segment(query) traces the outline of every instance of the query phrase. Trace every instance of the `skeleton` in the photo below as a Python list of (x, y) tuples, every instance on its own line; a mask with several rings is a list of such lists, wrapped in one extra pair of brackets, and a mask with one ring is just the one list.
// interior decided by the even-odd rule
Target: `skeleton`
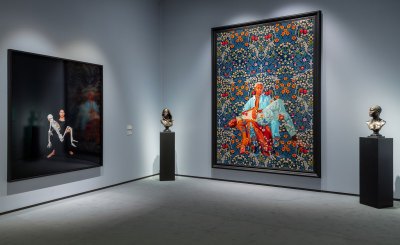
[(73, 129), (69, 126), (67, 126), (63, 134), (61, 134), (61, 127), (57, 121), (53, 119), (52, 113), (47, 116), (48, 121), (49, 119), (50, 126), (49, 124), (48, 139), (48, 143), (47, 147), (50, 148), (51, 148), (52, 144), (50, 139), (53, 134), (52, 130), (54, 130), (57, 134), (58, 137), (61, 143), (62, 141), (63, 143), (65, 135), (69, 132), (70, 132), (70, 142), (73, 147), (78, 147), (73, 143), (75, 142), (79, 142), (73, 139)]

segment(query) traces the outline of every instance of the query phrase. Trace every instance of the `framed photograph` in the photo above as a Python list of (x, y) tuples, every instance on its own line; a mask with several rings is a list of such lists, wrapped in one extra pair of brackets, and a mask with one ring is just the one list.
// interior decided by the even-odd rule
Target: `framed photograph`
[(321, 29), (321, 11), (228, 26), (212, 28), (212, 135), (212, 167), (217, 168), (265, 172), (316, 177), (320, 177), (320, 131)]
[(41, 55), (15, 50), (8, 50), (8, 182), (102, 166), (103, 162), (103, 112), (103, 67), (99, 65)]

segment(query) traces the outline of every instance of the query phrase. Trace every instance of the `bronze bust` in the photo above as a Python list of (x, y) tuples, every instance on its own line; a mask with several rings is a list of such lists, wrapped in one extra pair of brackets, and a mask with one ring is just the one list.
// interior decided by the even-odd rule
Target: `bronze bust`
[(162, 112), (162, 119), (160, 120), (163, 126), (165, 127), (164, 132), (170, 132), (169, 127), (171, 127), (173, 126), (173, 122), (172, 115), (169, 109), (168, 108), (164, 108)]
[(382, 112), (382, 108), (378, 105), (374, 105), (376, 106), (372, 106), (369, 110), (369, 116), (373, 118), (366, 122), (368, 126), (369, 129), (373, 131), (373, 132), (374, 133), (369, 136), (378, 137), (383, 137), (379, 132), (381, 129), (386, 123), (386, 121), (380, 118), (380, 113)]

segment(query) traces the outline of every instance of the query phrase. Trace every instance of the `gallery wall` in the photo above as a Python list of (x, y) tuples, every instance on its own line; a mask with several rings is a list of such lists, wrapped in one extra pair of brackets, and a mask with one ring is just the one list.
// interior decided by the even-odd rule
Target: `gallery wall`
[[(159, 132), (161, 128), (159, 121), (162, 107), (162, 89), (159, 68), (159, 1), (131, 0), (99, 1), (92, 0), (82, 1), (76, 0), (60, 1), (40, 0), (34, 1), (24, 0), (0, 1), (0, 166), (0, 213), (11, 210), (87, 191), (158, 173), (159, 159)], [(7, 183), (7, 49), (14, 49), (103, 65), (103, 99), (104, 103), (103, 120), (104, 125), (103, 167), (9, 183)], [(133, 135), (127, 136), (127, 124), (133, 125)]]
[[(394, 169), (393, 184), (396, 198), (400, 198), (400, 152), (396, 150), (400, 136), (400, 130), (396, 124), (400, 119), (398, 107), (400, 103), (398, 75), (400, 51), (397, 47), (399, 37), (396, 14), (400, 4), (393, 0), (363, 2), (352, 1), (290, 0), (276, 1), (254, 0), (195, 0), (191, 1), (175, 0), (153, 0), (77, 1), (24, 0), (0, 1), (0, 213), (158, 173), (159, 151), (160, 112), (163, 107), (170, 107), (175, 121), (172, 130), (176, 132), (176, 170), (177, 174), (350, 193), (358, 193), (358, 137), (370, 134), (365, 124), (368, 119), (368, 107), (377, 103), (383, 107), (382, 117), (388, 122), (381, 132), (384, 136), (394, 138)], [(322, 115), (322, 179), (216, 169), (211, 168), (211, 27), (227, 25), (307, 12), (321, 10), (323, 14), (322, 71), (321, 111)], [(14, 49), (103, 65), (104, 79), (104, 167), (9, 183), (7, 179), (7, 49)], [(133, 125), (133, 135), (127, 137), (127, 124)]]
[[(397, 124), (400, 120), (400, 113), (398, 108), (400, 104), (400, 84), (398, 76), (400, 52), (398, 46), (400, 35), (398, 31), (397, 11), (400, 7), (398, 1), (352, 1), (290, 0), (276, 1), (254, 0), (241, 1), (237, 0), (200, 0), (194, 1), (169, 0), (161, 2), (161, 72), (165, 105), (171, 108), (175, 121), (173, 129), (176, 133), (176, 162), (178, 174), (303, 188), (357, 194), (359, 189), (359, 137), (370, 135), (365, 123), (368, 119), (368, 107), (379, 103), (383, 109), (381, 117), (388, 122), (381, 132), (384, 136), (394, 138), (394, 168), (393, 185), (396, 198), (400, 198), (400, 153), (399, 149), (400, 129)], [(308, 12), (321, 9), (323, 15), (321, 100), (322, 174), (321, 179), (251, 172), (215, 169), (211, 168), (211, 28), (222, 26)]]

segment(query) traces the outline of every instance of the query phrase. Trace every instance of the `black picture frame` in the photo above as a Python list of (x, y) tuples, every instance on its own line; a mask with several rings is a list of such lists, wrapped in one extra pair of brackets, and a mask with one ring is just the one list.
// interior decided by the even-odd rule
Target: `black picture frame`
[[(287, 16), (256, 21), (212, 28), (211, 32), (212, 36), (212, 164), (212, 168), (258, 172), (265, 172), (270, 173), (321, 178), (321, 88), (321, 54), (322, 14), (320, 10), (311, 12)], [(305, 18), (310, 18), (314, 20), (313, 33), (313, 69), (312, 67), (313, 79), (312, 83), (313, 89), (313, 101), (312, 105), (313, 111), (313, 115), (312, 119), (313, 123), (311, 127), (313, 132), (312, 139), (312, 145), (313, 153), (312, 160), (313, 166), (312, 171), (306, 171), (283, 168), (283, 169), (255, 166), (225, 163), (220, 162), (217, 157), (218, 151), (218, 139), (217, 132), (221, 127), (218, 128), (218, 120), (221, 120), (218, 116), (217, 107), (219, 97), (217, 89), (218, 70), (217, 59), (219, 59), (217, 52), (218, 46), (217, 39), (217, 35), (226, 32), (233, 32), (236, 30), (244, 30), (247, 28), (252, 28), (268, 25), (275, 25), (281, 23), (288, 23), (288, 21), (304, 19)], [(224, 127), (227, 127), (225, 122)]]
[[(8, 126), (7, 139), (8, 146), (7, 153), (7, 181), (11, 182), (94, 168), (103, 166), (103, 69), (102, 65), (11, 49), (8, 49), (8, 117), (7, 122)], [(67, 148), (68, 132), (65, 137), (65, 142), (54, 157), (47, 158), (46, 145), (43, 145), (43, 135), (50, 131), (47, 113), (54, 115), (54, 120), (62, 109), (66, 114), (66, 122), (76, 125), (83, 125), (84, 129), (73, 129), (74, 138), (69, 135), (69, 140), (78, 139), (76, 149), (70, 144)], [(61, 97), (55, 105), (47, 105), (50, 103), (48, 94), (54, 92), (46, 87), (48, 85), (56, 87), (59, 95), (61, 90)], [(70, 112), (82, 110), (85, 100), (92, 105), (90, 112), (85, 112), (77, 116)], [(27, 110), (30, 114), (31, 125), (27, 125), (26, 119), (23, 123), (19, 123), (21, 118), (28, 119)], [(87, 118), (86, 124), (81, 121), (76, 123), (79, 116)], [(53, 108), (44, 114), (44, 109), (39, 107)], [(23, 128), (22, 136), (14, 133)], [(60, 149), (71, 154), (61, 155)], [(58, 138), (54, 138), (55, 132), (53, 133), (52, 139), (54, 143)], [(52, 79), (60, 86), (51, 84)], [(31, 94), (26, 98), (20, 94)], [(35, 145), (31, 142), (41, 142)], [(52, 149), (56, 149), (53, 142)], [(22, 145), (23, 150), (19, 149)], [(70, 99), (74, 97), (79, 99)]]

